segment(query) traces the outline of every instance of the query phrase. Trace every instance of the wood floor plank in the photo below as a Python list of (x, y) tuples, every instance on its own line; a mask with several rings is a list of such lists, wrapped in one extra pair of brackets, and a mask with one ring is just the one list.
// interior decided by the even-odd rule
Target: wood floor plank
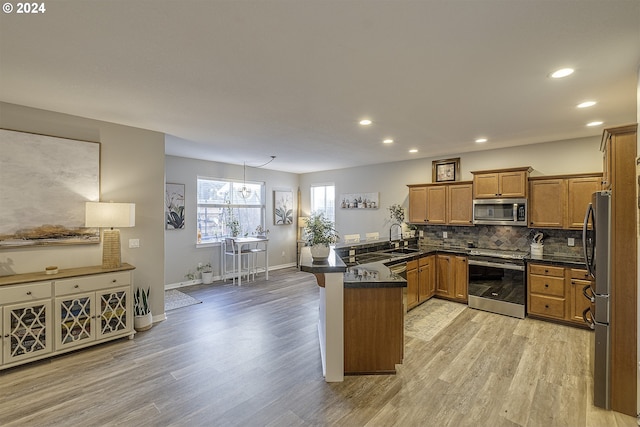
[(0, 372), (0, 425), (5, 426), (201, 426), (502, 426), (506, 427), (565, 426), (637, 426), (634, 418), (592, 406), (592, 380), (589, 368), (591, 332), (532, 319), (517, 319), (458, 306), (446, 300), (429, 301), (415, 309), (411, 335), (405, 336), (405, 358), (396, 375), (350, 376), (341, 383), (325, 383), (322, 373), (317, 333), (318, 309), (318, 288), (313, 275), (288, 269), (270, 272), (270, 281), (259, 279), (239, 287), (223, 282), (180, 289), (203, 303), (167, 312), (167, 320), (136, 336), (134, 340), (120, 340)]

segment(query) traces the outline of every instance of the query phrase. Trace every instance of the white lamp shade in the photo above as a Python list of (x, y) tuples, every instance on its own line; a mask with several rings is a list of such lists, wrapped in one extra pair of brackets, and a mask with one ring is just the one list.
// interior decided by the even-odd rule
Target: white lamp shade
[(114, 203), (92, 202), (87, 202), (85, 212), (85, 226), (88, 227), (131, 227), (135, 226), (135, 203)]

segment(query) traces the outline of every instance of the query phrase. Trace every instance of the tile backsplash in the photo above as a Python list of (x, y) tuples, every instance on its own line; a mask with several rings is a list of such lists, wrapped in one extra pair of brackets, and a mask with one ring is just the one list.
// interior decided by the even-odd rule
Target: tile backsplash
[[(582, 257), (582, 230), (531, 229), (526, 227), (508, 226), (498, 226), (484, 225), (471, 227), (443, 226), (420, 226), (418, 229), (423, 231), (423, 241), (428, 245), (443, 245), (451, 247), (467, 247), (471, 244), (476, 247), (489, 249), (529, 251), (533, 236), (538, 232), (543, 233), (544, 252), (548, 254), (576, 257)], [(568, 246), (568, 238), (574, 238), (574, 246)], [(443, 232), (447, 232), (447, 238), (443, 238)]]

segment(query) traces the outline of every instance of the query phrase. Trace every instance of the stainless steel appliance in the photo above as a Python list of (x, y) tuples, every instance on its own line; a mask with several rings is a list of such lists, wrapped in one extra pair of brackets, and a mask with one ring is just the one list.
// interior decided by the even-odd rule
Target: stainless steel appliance
[(527, 199), (475, 199), (473, 202), (473, 224), (502, 225), (527, 226)]
[(472, 249), (469, 253), (468, 303), (469, 307), (519, 318), (525, 318), (526, 289), (524, 260), (527, 252)]
[(585, 262), (589, 273), (595, 280), (583, 289), (584, 296), (590, 300), (592, 305), (583, 312), (583, 318), (595, 332), (595, 343), (593, 356), (594, 398), (594, 406), (610, 409), (610, 304), (609, 300), (610, 286), (610, 264), (611, 191), (601, 191), (593, 194), (592, 201), (587, 208), (583, 226), (583, 243)]

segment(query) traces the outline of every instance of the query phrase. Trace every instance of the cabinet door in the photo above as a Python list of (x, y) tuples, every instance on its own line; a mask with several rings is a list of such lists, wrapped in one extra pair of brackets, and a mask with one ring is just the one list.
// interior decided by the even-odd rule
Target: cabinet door
[(428, 224), (446, 224), (446, 203), (447, 187), (443, 185), (433, 186), (427, 187), (427, 220)]
[(78, 294), (56, 298), (56, 311), (55, 315), (56, 323), (56, 350), (75, 346), (94, 341), (96, 337), (95, 324), (95, 293), (82, 293)]
[(2, 346), (3, 352), (3, 363), (6, 364), (27, 359), (51, 352), (53, 350), (51, 328), (51, 300), (42, 300), (41, 301), (8, 305), (2, 309), (2, 338), (4, 342)]
[(453, 225), (462, 225), (473, 226), (472, 217), (473, 188), (472, 184), (464, 184), (460, 185), (448, 185), (448, 192), (447, 223)]
[(453, 259), (453, 264), (454, 278), (453, 282), (454, 298), (465, 301), (467, 301), (468, 295), (468, 275), (467, 256), (454, 256)]
[(418, 304), (419, 300), (419, 285), (418, 268), (407, 269), (407, 308), (410, 309), (414, 307)]
[(409, 223), (425, 223), (427, 218), (427, 194), (426, 187), (409, 187)]
[(130, 290), (129, 286), (110, 290), (101, 291), (97, 293), (97, 301), (98, 305), (97, 310), (98, 314), (97, 339), (101, 339), (111, 335), (131, 330), (133, 317)]
[(419, 260), (419, 301), (422, 302), (432, 297), (435, 293), (435, 269), (434, 262), (435, 258), (433, 255), (424, 257)]
[(453, 297), (453, 288), (451, 284), (453, 276), (452, 265), (452, 255), (437, 254), (436, 259), (437, 270), (436, 277), (436, 295), (449, 298)]
[(498, 179), (499, 179), (498, 192), (500, 197), (517, 198), (515, 197), (522, 198), (526, 197), (527, 183), (527, 173), (520, 171), (516, 172), (506, 172), (500, 173)]
[(534, 180), (530, 181), (530, 190), (529, 223), (530, 227), (545, 228), (563, 228), (564, 222), (564, 209), (566, 202), (565, 179), (549, 179), (547, 180)]
[(570, 301), (569, 320), (573, 321), (583, 326), (585, 325), (583, 317), (582, 318), (583, 311), (591, 305), (590, 301), (583, 295), (583, 288), (591, 283), (588, 280), (570, 279)]
[(474, 189), (474, 198), (494, 198), (498, 196), (499, 178), (499, 173), (488, 173), (486, 174), (480, 174), (474, 175), (474, 181), (473, 185)]
[(591, 201), (591, 197), (593, 193), (600, 190), (602, 178), (598, 177), (586, 177), (584, 178), (571, 178), (567, 180), (567, 195), (568, 199), (567, 208), (567, 220), (566, 227), (572, 229), (582, 229), (586, 208)]
[(612, 182), (611, 176), (612, 166), (612, 146), (611, 135), (605, 140), (605, 145), (603, 148), (603, 169), (602, 186), (602, 190), (611, 190)]

